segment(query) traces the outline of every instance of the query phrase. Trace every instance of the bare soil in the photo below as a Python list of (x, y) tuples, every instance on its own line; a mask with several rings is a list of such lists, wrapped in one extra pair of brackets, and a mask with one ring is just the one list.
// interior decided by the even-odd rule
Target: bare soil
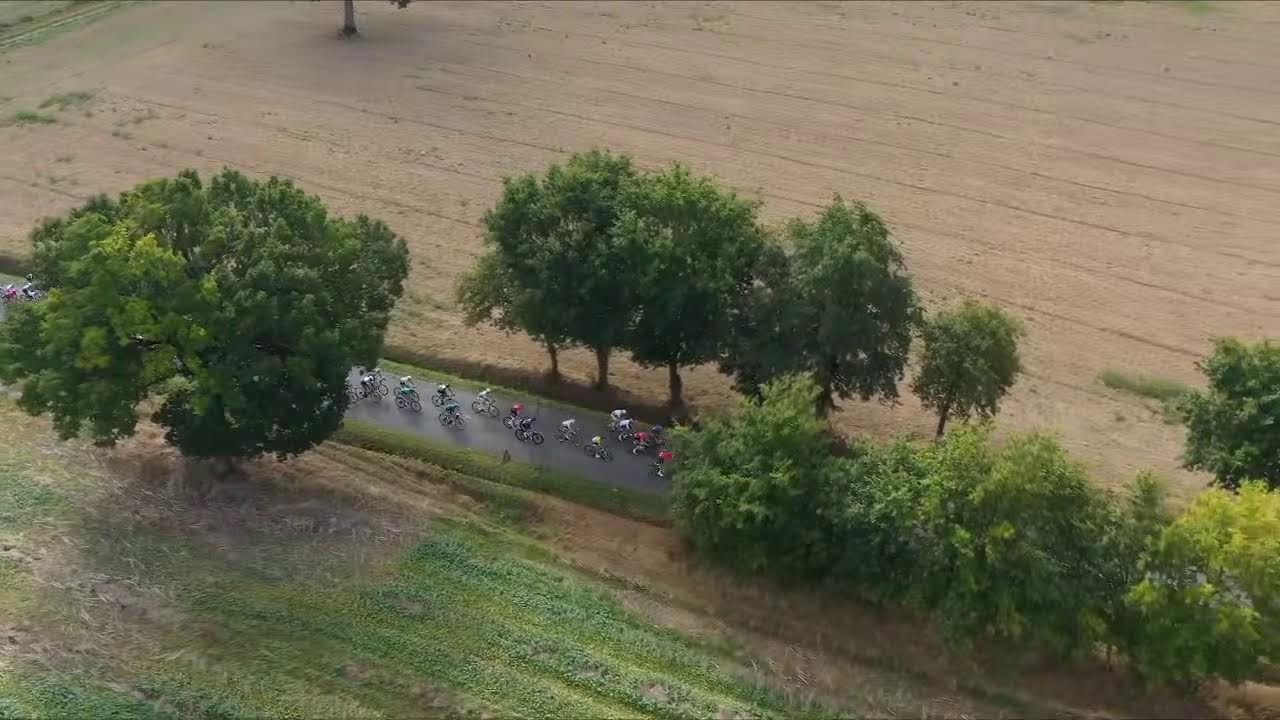
[[(1105, 482), (1121, 482), (1150, 466), (1175, 479), (1175, 496), (1190, 497), (1206, 479), (1178, 469), (1182, 433), (1145, 405), (1095, 382), (1104, 368), (1129, 369), (1191, 382), (1213, 335), (1280, 336), (1280, 3), (1008, 3), (418, 3), (401, 12), (386, 2), (358, 3), (359, 38), (341, 41), (338, 3), (148, 3), (132, 6), (89, 25), (0, 55), (0, 116), (34, 108), (54, 93), (93, 90), (91, 103), (55, 112), (55, 124), (0, 127), (0, 252), (25, 251), (25, 235), (37, 217), (63, 211), (94, 192), (118, 192), (139, 181), (191, 166), (211, 171), (223, 166), (295, 178), (341, 213), (380, 216), (407, 238), (414, 253), (412, 285), (390, 339), (442, 359), (537, 373), (546, 360), (534, 343), (463, 327), (451, 304), (456, 279), (480, 251), (480, 221), (506, 174), (538, 169), (572, 151), (603, 145), (632, 153), (644, 167), (681, 160), (763, 200), (770, 221), (813, 212), (835, 193), (869, 202), (888, 218), (931, 304), (968, 296), (992, 299), (1026, 318), (1026, 375), (1004, 407), (1002, 427), (1053, 429)], [(836, 421), (850, 433), (930, 432), (931, 418), (909, 397), (896, 407), (848, 402)], [(727, 384), (709, 367), (687, 373), (687, 394), (702, 409), (732, 401)], [(666, 376), (618, 361), (613, 380), (638, 397), (662, 398)], [(587, 379), (594, 365), (586, 352), (570, 352), (561, 361), (570, 377)]]

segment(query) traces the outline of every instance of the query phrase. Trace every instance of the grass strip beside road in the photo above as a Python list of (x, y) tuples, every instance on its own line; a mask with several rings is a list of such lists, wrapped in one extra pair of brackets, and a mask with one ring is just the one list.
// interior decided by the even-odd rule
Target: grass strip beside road
[(339, 443), (425, 462), (466, 476), (546, 494), (629, 518), (660, 525), (668, 524), (668, 500), (664, 496), (611, 487), (600, 482), (553, 470), (539, 468), (517, 461), (504, 462), (485, 453), (440, 443), (412, 434), (391, 430), (361, 421), (347, 420), (333, 439)]

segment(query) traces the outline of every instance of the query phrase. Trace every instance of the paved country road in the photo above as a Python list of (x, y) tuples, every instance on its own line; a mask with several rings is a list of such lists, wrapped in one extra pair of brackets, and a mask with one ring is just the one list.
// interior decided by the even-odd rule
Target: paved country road
[[(586, 455), (581, 447), (556, 441), (556, 434), (561, 422), (571, 415), (558, 407), (539, 406), (536, 400), (491, 393), (499, 408), (499, 417), (480, 415), (470, 408), (476, 392), (453, 387), (466, 420), (462, 430), (442, 426), (438, 419), (439, 409), (432, 406), (429, 400), (437, 385), (428, 378), (413, 378), (424, 407), (421, 413), (398, 409), (393, 401), (397, 378), (387, 375), (385, 381), (392, 394), (377, 401), (363, 399), (348, 411), (347, 417), (389, 428), (455, 444), (500, 456), (505, 449), (514, 460), (596, 480), (607, 485), (656, 494), (666, 494), (670, 488), (669, 478), (660, 478), (648, 471), (655, 452), (637, 457), (630, 453), (630, 442), (624, 446), (616, 441), (616, 436), (606, 432), (598, 419), (579, 416), (577, 426), (581, 440), (588, 441), (594, 434), (600, 434), (614, 454), (614, 461), (606, 463)], [(538, 418), (532, 427), (546, 438), (545, 444), (538, 446), (517, 440), (513, 432), (502, 424), (501, 419), (515, 402), (524, 403), (526, 415)], [(358, 385), (359, 375), (353, 371), (348, 380), (354, 387)]]

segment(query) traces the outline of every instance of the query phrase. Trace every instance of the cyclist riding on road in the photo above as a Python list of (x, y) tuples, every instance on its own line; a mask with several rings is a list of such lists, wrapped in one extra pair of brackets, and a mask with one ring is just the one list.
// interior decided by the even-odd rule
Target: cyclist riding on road
[(570, 418), (560, 423), (562, 434), (565, 436), (569, 436), (575, 433), (576, 419)]
[(603, 440), (601, 436), (597, 435), (592, 438), (589, 444), (594, 450), (598, 452), (603, 450)]
[(610, 413), (611, 423), (615, 428), (618, 423), (628, 416), (627, 410), (623, 409), (616, 409)]
[(630, 432), (634, 424), (634, 419), (626, 418), (616, 422), (616, 429), (621, 432)]
[(442, 383), (437, 386), (437, 392), (442, 399), (450, 397), (452, 393), (448, 384), (446, 383)]
[(510, 408), (509, 416), (513, 418), (518, 418), (525, 409), (524, 405), (520, 403), (516, 403)]
[(362, 373), (360, 381), (362, 388), (367, 396), (377, 392), (375, 387), (376, 383), (376, 376), (372, 373), (365, 370)]
[(636, 433), (634, 438), (636, 445), (645, 448), (649, 447), (652, 443), (653, 438), (650, 433), (642, 431)]
[(416, 390), (413, 381), (412, 376), (404, 376), (399, 379), (398, 392), (403, 395), (407, 395), (411, 394)]
[(443, 408), (444, 412), (451, 415), (460, 415), (460, 405), (455, 401), (451, 400), (445, 404)]
[(490, 398), (491, 392), (490, 388), (486, 388), (477, 394), (477, 401), (482, 404), (486, 405), (493, 404), (491, 397)]

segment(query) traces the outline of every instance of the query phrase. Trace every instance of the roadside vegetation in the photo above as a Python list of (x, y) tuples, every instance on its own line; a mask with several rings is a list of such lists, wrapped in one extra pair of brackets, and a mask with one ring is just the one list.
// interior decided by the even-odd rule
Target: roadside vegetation
[[(432, 519), (429, 533), (414, 525), (412, 546), (353, 577), (333, 568), (323, 583), (281, 587), (267, 564), (230, 571), (189, 546), (150, 551), (128, 538), (131, 581), (191, 599), (180, 611), (251, 639), (235, 663), (265, 663), (269, 657), (318, 657), (273, 685), (268, 673), (225, 714), (255, 714), (277, 702), (356, 715), (397, 712), (387, 697), (322, 668), (349, 654), (378, 687), (402, 687), (408, 672), (460, 694), (466, 712), (610, 716), (635, 712), (668, 717), (792, 715), (821, 709), (744, 682), (675, 637), (651, 635), (501, 527), (521, 523), (532, 490), (655, 524), (671, 521), (703, 559), (744, 574), (844, 592), (928, 616), (957, 650), (991, 641), (1087, 662), (1103, 654), (1152, 682), (1185, 685), (1263, 677), (1280, 653), (1280, 498), (1267, 491), (1280, 481), (1280, 351), (1270, 344), (1220, 340), (1204, 366), (1208, 390), (1178, 392), (1151, 379), (1114, 375), (1113, 383), (1178, 404), (1188, 427), (1187, 465), (1213, 472), (1218, 486), (1177, 515), (1165, 506), (1160, 480), (1141, 474), (1126, 494), (1102, 492), (1049, 434), (1016, 435), (997, 444), (987, 423), (1022, 372), (1020, 321), (995, 306), (966, 299), (927, 313), (887, 224), (867, 205), (836, 197), (816, 215), (767, 228), (757, 204), (678, 164), (646, 174), (624, 155), (592, 150), (537, 173), (510, 178), (486, 220), (486, 252), (460, 284), (458, 299), (468, 322), (529, 334), (546, 348), (553, 382), (561, 350), (579, 345), (595, 352), (598, 389), (606, 389), (613, 352), (669, 372), (668, 410), (685, 415), (682, 370), (712, 363), (744, 394), (738, 411), (678, 430), (672, 503), (355, 422), (344, 424), (350, 367), (374, 364), (409, 270), (405, 243), (378, 219), (331, 217), (320, 200), (279, 179), (253, 180), (228, 169), (206, 182), (191, 170), (43, 221), (32, 234), (34, 273), (50, 288), (49, 299), (16, 307), (0, 332), (0, 379), (17, 387), (23, 411), (49, 417), (59, 436), (111, 448), (154, 425), (191, 464), (219, 460), (221, 482), (243, 477), (246, 463), (332, 455), (323, 443), (336, 439), (357, 456), (426, 464), (433, 483), (494, 499), (487, 522)], [(935, 443), (909, 438), (886, 444), (832, 437), (825, 417), (840, 400), (896, 402), (920, 338), (911, 388), (939, 416)], [(180, 708), (206, 696), (160, 672)]]

